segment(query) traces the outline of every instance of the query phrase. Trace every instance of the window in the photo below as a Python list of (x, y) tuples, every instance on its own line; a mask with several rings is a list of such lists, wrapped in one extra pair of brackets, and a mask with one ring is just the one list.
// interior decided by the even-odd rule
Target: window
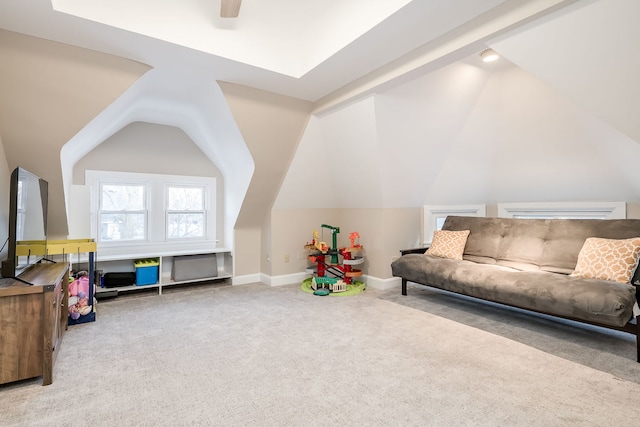
[(560, 219), (622, 219), (626, 218), (626, 202), (551, 202), (549, 203), (506, 203), (498, 204), (498, 216), (505, 218), (521, 218)]
[(423, 244), (430, 244), (435, 230), (440, 230), (442, 227), (448, 215), (467, 216), (486, 216), (486, 209), (485, 205), (450, 205), (446, 206), (423, 206), (424, 222), (423, 226), (424, 231), (423, 236)]
[(205, 205), (204, 200), (205, 192), (203, 187), (175, 186), (168, 186), (166, 191), (167, 207), (166, 213), (167, 237), (169, 239), (200, 238), (204, 237), (204, 233), (206, 221)]
[(146, 190), (145, 184), (113, 184), (101, 183), (99, 200), (100, 206), (98, 214), (99, 229), (98, 241), (126, 241), (145, 240), (147, 227)]
[(143, 253), (151, 248), (156, 252), (164, 250), (171, 251), (202, 249), (210, 249), (216, 247), (216, 178), (100, 171), (86, 171), (86, 183), (91, 189), (91, 236), (95, 238), (102, 254)]

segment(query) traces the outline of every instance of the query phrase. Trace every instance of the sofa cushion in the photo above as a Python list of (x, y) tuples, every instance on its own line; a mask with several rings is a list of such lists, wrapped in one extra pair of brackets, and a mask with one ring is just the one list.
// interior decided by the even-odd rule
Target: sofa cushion
[[(590, 237), (621, 239), (640, 237), (640, 219), (615, 219), (611, 220), (589, 219), (554, 219), (550, 220), (532, 219), (448, 216), (442, 228), (446, 230), (471, 230), (462, 259), (485, 264), (499, 264), (523, 270), (539, 270), (567, 274), (571, 274), (575, 269), (578, 255), (586, 239)], [(517, 241), (516, 236), (524, 234), (531, 224), (533, 233), (522, 241)], [(636, 269), (633, 281), (640, 280), (640, 269)], [(529, 247), (531, 252), (527, 253)]]
[(582, 278), (557, 273), (520, 271), (508, 267), (432, 257), (416, 254), (409, 254), (399, 258), (391, 264), (393, 276), (401, 277), (411, 282), (420, 283), (458, 293), (553, 315), (572, 318), (606, 325), (623, 327), (631, 319), (635, 300), (635, 288), (630, 285), (612, 281)]
[(579, 253), (576, 268), (571, 276), (595, 279), (606, 280), (611, 280), (623, 283), (629, 283), (638, 265), (640, 250), (640, 238), (620, 239), (587, 238), (582, 248)]
[(425, 254), (443, 258), (462, 260), (463, 255), (468, 236), (470, 232), (469, 230), (454, 231), (442, 230), (436, 230), (431, 243)]
[(545, 271), (571, 274), (576, 266), (578, 255), (586, 239), (592, 237), (619, 239), (631, 238), (640, 236), (640, 220), (604, 220), (582, 219), (574, 219), (570, 220), (559, 220), (551, 221), (549, 231), (540, 263), (540, 268)]
[(444, 230), (470, 230), (464, 252), (463, 259), (479, 263), (490, 264), (495, 264), (501, 241), (503, 232), (505, 226), (503, 221), (498, 218), (472, 217), (454, 216), (448, 216), (442, 228)]
[(505, 221), (505, 226), (502, 239), (497, 256), (497, 264), (528, 271), (534, 271), (539, 270), (539, 265), (548, 233), (550, 220), (546, 219), (531, 219), (524, 221)]

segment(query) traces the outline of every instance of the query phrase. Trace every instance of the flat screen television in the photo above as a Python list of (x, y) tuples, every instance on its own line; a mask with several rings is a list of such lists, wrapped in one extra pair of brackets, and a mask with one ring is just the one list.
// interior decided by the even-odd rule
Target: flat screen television
[(10, 193), (8, 243), (8, 257), (2, 264), (2, 277), (9, 278), (19, 278), (20, 274), (41, 261), (46, 255), (47, 223), (48, 195), (48, 182), (22, 168), (18, 167), (12, 173), (10, 181)]

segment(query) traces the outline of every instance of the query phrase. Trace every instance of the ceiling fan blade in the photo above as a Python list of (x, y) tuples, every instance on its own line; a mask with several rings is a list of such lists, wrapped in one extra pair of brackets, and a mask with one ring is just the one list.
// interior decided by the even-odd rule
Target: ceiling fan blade
[(239, 14), (239, 10), (241, 5), (241, 0), (221, 0), (221, 4), (220, 15), (223, 18), (237, 18)]

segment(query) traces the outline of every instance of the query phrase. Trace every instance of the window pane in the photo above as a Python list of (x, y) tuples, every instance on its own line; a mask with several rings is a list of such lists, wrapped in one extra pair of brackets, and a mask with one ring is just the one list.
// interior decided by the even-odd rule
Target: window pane
[(200, 187), (171, 186), (168, 188), (167, 209), (171, 211), (176, 210), (182, 211), (189, 210), (204, 210), (204, 189)]
[(101, 241), (143, 240), (144, 240), (145, 220), (145, 213), (104, 213), (100, 216), (101, 236)]
[(169, 213), (167, 217), (168, 219), (168, 225), (167, 232), (169, 238), (177, 238), (200, 237), (204, 237), (204, 213)]
[(141, 210), (145, 209), (144, 196), (145, 185), (128, 185), (104, 184), (101, 188), (101, 210), (115, 211), (128, 210)]

